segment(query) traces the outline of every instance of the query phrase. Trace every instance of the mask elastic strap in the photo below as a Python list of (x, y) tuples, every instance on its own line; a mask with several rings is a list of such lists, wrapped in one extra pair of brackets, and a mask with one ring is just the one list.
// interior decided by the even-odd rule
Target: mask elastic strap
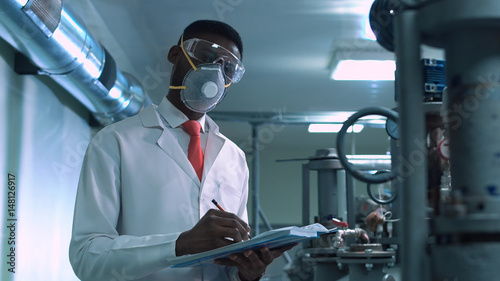
[[(188, 88), (185, 86), (169, 86), (170, 89), (184, 89), (184, 90)], [(227, 88), (231, 85), (231, 81), (229, 84), (225, 85), (225, 88)]]
[(188, 61), (192, 67), (197, 73), (198, 71), (198, 70), (194, 64), (185, 50), (183, 46), (183, 33), (181, 36), (181, 48)]
[(185, 86), (169, 86), (170, 89), (184, 89), (184, 90), (188, 88)]
[[(185, 50), (183, 46), (183, 33), (181, 36), (181, 48), (185, 56), (192, 67), (195, 71), (199, 71), (198, 70), (194, 64)], [(169, 89), (180, 89), (184, 90), (188, 88), (185, 86), (169, 86)]]

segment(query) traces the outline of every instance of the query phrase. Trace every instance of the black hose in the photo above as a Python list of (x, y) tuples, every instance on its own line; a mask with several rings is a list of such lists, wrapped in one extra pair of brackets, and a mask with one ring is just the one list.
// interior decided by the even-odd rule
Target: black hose
[(356, 122), (360, 118), (369, 115), (379, 115), (384, 116), (393, 121), (397, 123), (399, 118), (398, 113), (390, 109), (382, 107), (369, 107), (361, 110), (355, 113), (344, 122), (342, 127), (337, 136), (337, 152), (339, 160), (343, 166), (346, 171), (359, 180), (369, 183), (383, 183), (391, 180), (397, 177), (397, 173), (394, 171), (390, 171), (386, 173), (371, 175), (362, 172), (354, 169), (352, 164), (349, 162), (345, 153), (345, 136), (348, 128)]

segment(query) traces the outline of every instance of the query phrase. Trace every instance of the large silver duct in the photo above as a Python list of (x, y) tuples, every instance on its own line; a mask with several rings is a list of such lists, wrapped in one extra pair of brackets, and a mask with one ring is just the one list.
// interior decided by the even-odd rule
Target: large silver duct
[(139, 82), (129, 74), (119, 71), (113, 58), (103, 46), (87, 31), (84, 23), (68, 9), (63, 5), (62, 0), (0, 0), (0, 36), (37, 66), (40, 74), (48, 75), (64, 88), (89, 109), (101, 124), (106, 125), (133, 115), (139, 112), (149, 101)]

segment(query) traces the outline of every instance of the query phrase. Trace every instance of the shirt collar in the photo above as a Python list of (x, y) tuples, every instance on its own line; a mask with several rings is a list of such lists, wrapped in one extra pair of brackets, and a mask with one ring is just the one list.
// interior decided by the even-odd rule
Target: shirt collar
[[(157, 109), (159, 114), (163, 117), (163, 119), (170, 127), (175, 128), (179, 127), (185, 122), (189, 120), (187, 116), (177, 108), (176, 108), (165, 96), (159, 105)], [(205, 133), (206, 115), (205, 113), (201, 118), (197, 120), (201, 126), (202, 133)]]

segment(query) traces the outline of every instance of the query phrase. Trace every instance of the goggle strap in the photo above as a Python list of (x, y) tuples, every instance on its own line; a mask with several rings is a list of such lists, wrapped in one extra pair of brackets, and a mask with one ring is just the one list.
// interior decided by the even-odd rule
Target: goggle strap
[[(185, 86), (169, 86), (170, 89), (184, 89), (184, 90), (188, 88)], [(232, 84), (230, 83), (226, 85), (225, 84), (225, 88), (227, 88)]]
[(188, 61), (192, 67), (197, 73), (198, 71), (198, 70), (194, 64), (185, 50), (183, 46), (183, 33), (181, 36), (181, 48)]
[(184, 90), (188, 88), (185, 86), (169, 86), (170, 89), (184, 89)]

